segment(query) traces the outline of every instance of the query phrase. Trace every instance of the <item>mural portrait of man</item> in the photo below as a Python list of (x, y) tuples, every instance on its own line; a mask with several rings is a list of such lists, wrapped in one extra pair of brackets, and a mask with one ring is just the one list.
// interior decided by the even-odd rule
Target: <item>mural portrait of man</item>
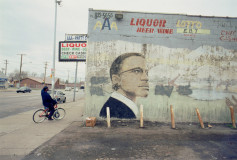
[(131, 119), (136, 118), (138, 111), (137, 106), (135, 102), (137, 97), (147, 97), (149, 92), (148, 75), (148, 71), (145, 58), (142, 54), (138, 53), (125, 53), (116, 58), (113, 62), (110, 69), (110, 76), (112, 83), (112, 87), (114, 91), (109, 98), (105, 103), (102, 108), (100, 112), (100, 117), (106, 117), (106, 107), (110, 107), (110, 117), (115, 118), (120, 118)]

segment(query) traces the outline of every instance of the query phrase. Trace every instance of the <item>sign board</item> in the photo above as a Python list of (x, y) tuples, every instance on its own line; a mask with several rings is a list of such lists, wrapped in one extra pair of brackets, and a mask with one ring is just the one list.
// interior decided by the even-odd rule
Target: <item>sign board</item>
[(87, 44), (87, 42), (85, 41), (60, 41), (59, 44), (59, 61), (63, 62), (68, 61), (86, 61)]
[(0, 81), (7, 81), (9, 79), (5, 78), (0, 78)]
[(87, 41), (87, 34), (65, 34), (65, 41)]

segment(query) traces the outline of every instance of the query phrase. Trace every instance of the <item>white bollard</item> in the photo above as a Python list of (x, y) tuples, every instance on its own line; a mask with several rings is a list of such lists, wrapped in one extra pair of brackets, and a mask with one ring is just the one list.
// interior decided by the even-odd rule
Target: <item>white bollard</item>
[(111, 127), (110, 118), (110, 108), (108, 107), (106, 107), (107, 115), (107, 127), (110, 128)]
[(143, 105), (141, 103), (140, 108), (140, 127), (143, 128), (144, 127), (143, 122)]

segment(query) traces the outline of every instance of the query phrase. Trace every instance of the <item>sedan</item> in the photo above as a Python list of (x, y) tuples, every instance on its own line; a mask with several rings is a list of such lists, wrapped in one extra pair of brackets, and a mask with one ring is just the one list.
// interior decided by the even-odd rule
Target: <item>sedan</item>
[(22, 87), (16, 90), (18, 91), (15, 92), (19, 93), (20, 92), (24, 93), (29, 92), (30, 94), (31, 90), (29, 87)]
[[(54, 96), (57, 102), (61, 103), (61, 102), (65, 103), (66, 101), (66, 97), (64, 93), (60, 91), (56, 91), (58, 90), (54, 91)], [(52, 92), (50, 89), (48, 92), (52, 98)]]

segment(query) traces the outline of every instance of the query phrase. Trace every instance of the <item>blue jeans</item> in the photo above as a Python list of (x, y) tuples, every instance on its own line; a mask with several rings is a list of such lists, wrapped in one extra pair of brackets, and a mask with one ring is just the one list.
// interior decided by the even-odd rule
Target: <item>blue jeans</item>
[(45, 107), (46, 110), (48, 108), (50, 110), (48, 110), (50, 113), (48, 118), (51, 119), (55, 111), (54, 106), (52, 105), (48, 106), (50, 107)]

